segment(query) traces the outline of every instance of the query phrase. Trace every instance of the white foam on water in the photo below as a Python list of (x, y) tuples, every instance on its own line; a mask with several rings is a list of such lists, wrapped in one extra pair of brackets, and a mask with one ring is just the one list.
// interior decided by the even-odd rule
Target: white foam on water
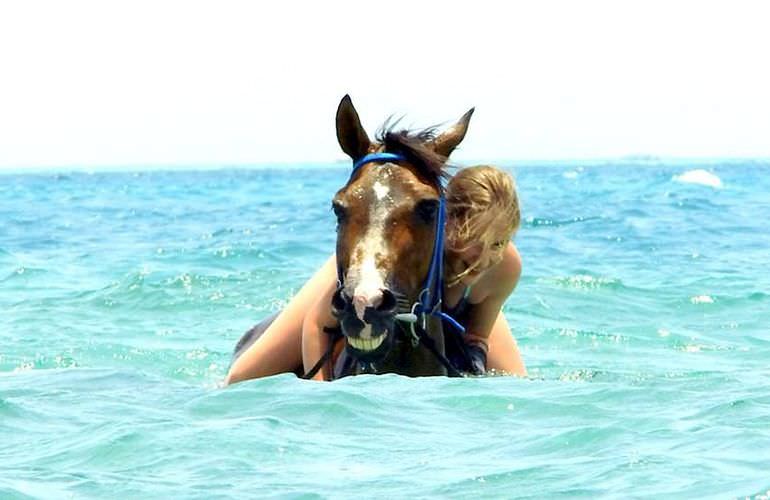
[(696, 304), (705, 304), (703, 303), (709, 304), (714, 303), (714, 299), (711, 297), (707, 295), (698, 295), (700, 296), (695, 296), (690, 298), (691, 303)]
[(673, 180), (682, 183), (702, 185), (718, 189), (723, 187), (723, 184), (720, 178), (716, 175), (703, 169), (695, 169), (673, 177)]

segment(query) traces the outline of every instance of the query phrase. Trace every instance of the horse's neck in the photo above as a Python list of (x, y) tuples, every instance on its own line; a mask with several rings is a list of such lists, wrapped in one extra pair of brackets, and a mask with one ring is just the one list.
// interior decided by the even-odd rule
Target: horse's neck
[[(424, 376), (447, 375), (446, 369), (437, 357), (421, 342), (414, 348), (411, 338), (405, 338), (401, 345), (398, 353), (394, 352), (394, 356), (398, 356), (397, 360), (398, 366), (391, 370), (408, 376)], [(436, 349), (442, 356), (445, 355), (444, 338), (441, 320), (434, 317), (429, 317), (427, 324), (426, 332), (429, 338), (433, 340), (434, 345)]]

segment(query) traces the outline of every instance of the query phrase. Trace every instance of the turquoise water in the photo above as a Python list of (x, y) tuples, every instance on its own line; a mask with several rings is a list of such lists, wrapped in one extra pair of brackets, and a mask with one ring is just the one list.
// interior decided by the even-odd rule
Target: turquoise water
[(528, 379), (500, 377), (465, 379), (363, 376), (320, 385), (283, 375), (220, 389), (236, 339), (263, 316), (279, 309), (332, 250), (335, 234), (329, 199), (349, 174), (347, 165), (182, 172), (41, 173), (0, 177), (0, 498), (219, 498), (320, 496), (337, 498), (462, 497), (737, 497), (770, 495), (770, 230), (770, 165), (754, 162), (520, 165), (513, 169), (519, 185), (524, 221), (516, 240), (525, 261), (521, 284), (504, 307), (530, 371)]

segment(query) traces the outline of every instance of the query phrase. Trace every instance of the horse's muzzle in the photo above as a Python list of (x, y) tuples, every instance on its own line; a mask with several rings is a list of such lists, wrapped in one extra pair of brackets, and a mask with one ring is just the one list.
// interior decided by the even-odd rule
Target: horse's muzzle
[(340, 322), (342, 331), (347, 341), (347, 349), (351, 355), (362, 361), (372, 361), (383, 358), (391, 348), (393, 341), (394, 324), (397, 307), (397, 301), (395, 295), (387, 289), (382, 290), (382, 302), (376, 307), (368, 307), (364, 310), (363, 321), (357, 315), (354, 307), (352, 298), (345, 294), (341, 286), (335, 293), (331, 301), (332, 313)]

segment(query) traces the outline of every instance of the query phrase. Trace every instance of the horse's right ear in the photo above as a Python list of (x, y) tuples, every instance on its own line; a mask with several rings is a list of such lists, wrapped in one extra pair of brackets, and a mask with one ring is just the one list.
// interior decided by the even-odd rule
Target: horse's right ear
[(434, 151), (448, 158), (454, 150), (464, 138), (467, 130), (470, 119), (474, 112), (475, 108), (472, 108), (462, 116), (459, 121), (436, 138), (433, 143), (433, 147)]
[(371, 143), (360, 122), (359, 116), (353, 105), (349, 95), (345, 95), (342, 99), (338, 107), (336, 115), (336, 130), (338, 141), (343, 151), (351, 157), (354, 162), (366, 155), (369, 151)]

